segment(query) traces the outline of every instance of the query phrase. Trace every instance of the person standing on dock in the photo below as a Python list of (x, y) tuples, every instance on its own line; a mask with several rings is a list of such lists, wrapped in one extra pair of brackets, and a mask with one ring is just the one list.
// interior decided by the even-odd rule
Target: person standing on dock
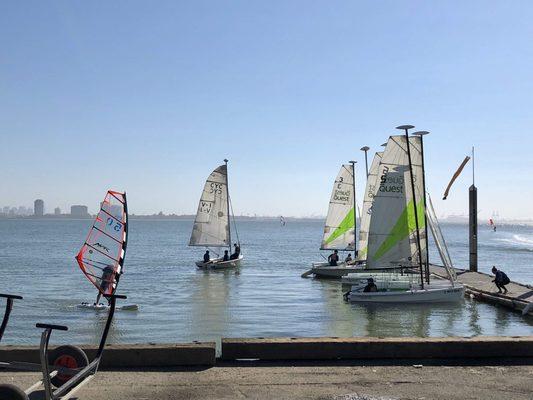
[(499, 270), (494, 266), (492, 268), (492, 272), (495, 276), (495, 278), (493, 281), (498, 288), (499, 293), (502, 293), (502, 289), (504, 290), (503, 294), (507, 294), (507, 290), (504, 286), (510, 283), (510, 279), (508, 277), (503, 271)]

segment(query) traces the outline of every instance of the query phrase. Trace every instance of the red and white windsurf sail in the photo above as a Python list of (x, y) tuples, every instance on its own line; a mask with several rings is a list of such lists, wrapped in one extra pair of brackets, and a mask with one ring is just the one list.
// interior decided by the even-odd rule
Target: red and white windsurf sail
[(84, 244), (76, 257), (80, 268), (92, 284), (105, 296), (111, 295), (115, 292), (120, 276), (123, 272), (123, 267), (127, 243), (128, 222), (126, 193), (108, 191), (86, 240)]

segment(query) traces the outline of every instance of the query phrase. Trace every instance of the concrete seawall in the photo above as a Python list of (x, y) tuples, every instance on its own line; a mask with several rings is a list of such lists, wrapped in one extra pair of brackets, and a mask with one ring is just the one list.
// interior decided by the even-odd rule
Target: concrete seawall
[[(138, 368), (161, 367), (188, 366), (214, 366), (216, 359), (216, 343), (212, 342), (205, 343), (171, 344), (162, 345), (158, 344), (122, 345), (112, 345), (106, 346), (101, 363), (101, 367), (114, 368)], [(38, 347), (31, 346), (0, 346), (0, 361), (11, 361), (39, 363)], [(90, 361), (94, 358), (97, 350), (96, 346), (82, 346), (81, 347), (86, 353)]]
[(463, 338), (459, 337), (439, 338), (282, 338), (260, 339), (222, 339), (222, 358), (226, 360), (247, 359), (276, 360), (284, 360), (383, 359), (428, 359), (438, 358), (442, 359), (459, 358), (509, 358), (513, 357), (526, 358), (533, 358), (533, 336), (525, 337), (485, 337)]
[[(246, 339), (232, 338), (222, 339), (221, 360), (232, 361), (241, 359), (278, 360), (337, 360), (392, 359), (461, 359), (516, 358), (533, 362), (533, 336), (521, 337), (485, 337), (463, 338), (459, 337), (439, 338), (269, 338)], [(174, 344), (106, 345), (101, 366), (107, 368), (156, 368), (190, 366), (216, 366), (216, 345), (213, 341), (205, 343)], [(0, 346), (0, 361), (14, 361), (39, 363), (38, 347), (25, 346)], [(86, 352), (91, 361), (98, 349), (94, 346), (81, 346)]]

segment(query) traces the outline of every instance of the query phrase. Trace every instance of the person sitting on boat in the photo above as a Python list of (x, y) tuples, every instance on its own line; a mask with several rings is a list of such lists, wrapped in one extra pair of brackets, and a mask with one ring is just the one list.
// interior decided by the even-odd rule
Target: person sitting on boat
[(114, 282), (113, 277), (114, 273), (114, 269), (113, 267), (108, 265), (104, 268), (102, 273), (100, 285), (100, 289), (97, 296), (96, 301), (93, 305), (98, 305), (101, 297), (103, 293), (106, 293), (112, 283)]
[(206, 250), (206, 251), (203, 257), (203, 262), (205, 263), (209, 263), (210, 261), (210, 254), (209, 250)]
[(334, 253), (330, 254), (328, 257), (328, 261), (330, 266), (337, 266), (338, 264), (339, 259), (338, 250), (334, 250)]
[(223, 259), (224, 263), (225, 261), (229, 261), (229, 257), (228, 250), (225, 250), (224, 253)]
[(508, 277), (503, 271), (499, 270), (494, 266), (492, 268), (492, 272), (495, 276), (495, 279), (491, 282), (494, 282), (498, 289), (499, 293), (502, 293), (502, 289), (504, 290), (503, 294), (507, 294), (507, 290), (504, 286), (510, 283), (510, 279)]
[(352, 262), (353, 260), (351, 254), (352, 253), (348, 253), (347, 257), (345, 258), (345, 262), (348, 264)]
[(363, 292), (376, 292), (379, 290), (374, 282), (373, 278), (368, 278), (367, 280), (367, 284), (363, 290)]
[(230, 259), (238, 259), (240, 254), (240, 246), (236, 243), (234, 243), (234, 248), (235, 248), (234, 252), (230, 257)]

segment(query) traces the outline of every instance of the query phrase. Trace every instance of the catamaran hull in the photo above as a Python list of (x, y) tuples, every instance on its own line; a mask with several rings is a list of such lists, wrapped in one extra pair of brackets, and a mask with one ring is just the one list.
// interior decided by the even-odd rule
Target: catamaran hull
[(419, 289), (379, 292), (374, 292), (366, 293), (362, 292), (362, 288), (352, 289), (347, 295), (347, 301), (357, 303), (357, 302), (366, 303), (435, 303), (458, 302), (464, 297), (464, 287), (458, 283), (453, 287), (432, 287), (425, 289)]
[[(83, 309), (87, 309), (97, 311), (108, 311), (110, 307), (109, 305), (100, 303), (101, 304), (96, 305), (92, 303), (89, 303), (85, 302), (80, 304), (79, 305), (78, 303), (77, 308)], [(129, 311), (137, 311), (139, 307), (137, 304), (129, 304), (131, 305), (117, 306), (115, 308), (116, 310)]]
[(330, 266), (329, 263), (314, 263), (311, 269), (311, 272), (315, 277), (320, 278), (334, 278), (338, 279), (350, 273), (354, 273), (361, 270), (361, 266), (349, 265), (345, 263), (340, 263), (336, 266)]
[(208, 263), (202, 262), (204, 261), (199, 261), (195, 262), (196, 266), (201, 269), (213, 269), (217, 270), (222, 269), (230, 269), (234, 268), (239, 267), (243, 258), (243, 255), (240, 255), (237, 259), (225, 261), (223, 261), (220, 259), (213, 260)]

